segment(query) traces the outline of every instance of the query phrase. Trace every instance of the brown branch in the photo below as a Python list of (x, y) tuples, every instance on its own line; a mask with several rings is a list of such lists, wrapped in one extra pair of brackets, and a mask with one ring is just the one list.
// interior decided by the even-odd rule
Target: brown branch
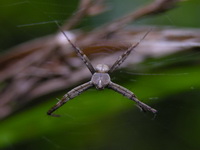
[(156, 0), (152, 3), (151, 3), (148, 5), (138, 9), (135, 11), (131, 12), (131, 13), (124, 16), (116, 20), (102, 26), (96, 29), (89, 33), (91, 38), (94, 39), (98, 39), (110, 34), (118, 31), (124, 27), (129, 23), (141, 18), (145, 16), (154, 15), (167, 11), (176, 6), (177, 2), (182, 1), (180, 0)]
[[(14, 48), (8, 53), (4, 55), (0, 58), (0, 80), (2, 84), (0, 95), (1, 99), (0, 104), (0, 118), (4, 118), (11, 114), (16, 110), (17, 110), (34, 99), (50, 93), (69, 88), (88, 78), (90, 74), (87, 69), (82, 63), (80, 59), (75, 57), (76, 56), (67, 42), (63, 42), (60, 38), (60, 34), (55, 34), (47, 37), (43, 37), (20, 45)], [(126, 48), (135, 40), (137, 42), (147, 29), (145, 28), (141, 29), (137, 28), (131, 29), (124, 29), (122, 28), (132, 21), (133, 21), (142, 17), (166, 11), (173, 6), (177, 0), (158, 0), (144, 7), (117, 20), (93, 30), (89, 34), (84, 33), (75, 35), (77, 43), (83, 50), (86, 55), (91, 58), (94, 64), (103, 63), (112, 64), (120, 54), (117, 53)], [(200, 35), (198, 30), (188, 30), (188, 36), (183, 36), (186, 34), (187, 30), (181, 30), (175, 29), (172, 33), (170, 29), (154, 29), (137, 49), (138, 53), (130, 56), (135, 59), (127, 60), (122, 67), (126, 67), (127, 65), (142, 62), (147, 56), (158, 57), (179, 51), (183, 51), (187, 48), (199, 47)], [(100, 6), (88, 0), (83, 6), (79, 6), (79, 12), (71, 18), (69, 22), (64, 25), (64, 29), (70, 29), (76, 25), (93, 7)], [(104, 36), (114, 32), (115, 32), (115, 35), (105, 39)], [(97, 51), (99, 51), (98, 55), (92, 55)], [(106, 55), (101, 55), (102, 53), (106, 53)], [(184, 47), (181, 45), (185, 44)]]
[(101, 13), (106, 10), (104, 4), (103, 6), (103, 1), (105, 0), (81, 0), (79, 4), (78, 10), (77, 10), (75, 14), (70, 17), (62, 27), (63, 30), (67, 30), (71, 29), (77, 25), (82, 19), (83, 18), (88, 15), (94, 15), (94, 14), (96, 15), (100, 13)]

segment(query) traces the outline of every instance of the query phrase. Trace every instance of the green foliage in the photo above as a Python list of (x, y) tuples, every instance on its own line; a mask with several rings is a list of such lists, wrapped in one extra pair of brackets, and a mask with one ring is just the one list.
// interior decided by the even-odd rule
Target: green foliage
[[(34, 105), (11, 116), (0, 123), (0, 149), (7, 149), (69, 149), (84, 150), (97, 149), (101, 150), (110, 149), (115, 149), (166, 150), (175, 150), (179, 149), (184, 150), (195, 150), (200, 149), (199, 138), (200, 140), (200, 96), (199, 92), (200, 88), (200, 73), (199, 64), (200, 56), (198, 51), (192, 51), (159, 59), (150, 59), (135, 67), (134, 71), (129, 69), (121, 72), (119, 71), (112, 75), (115, 82), (126, 87), (135, 93), (139, 99), (160, 111), (154, 120), (151, 114), (144, 114), (137, 109), (132, 101), (111, 90), (100, 91), (90, 90), (82, 94), (59, 109), (57, 113), (63, 115), (59, 118), (54, 118), (46, 115), (47, 110), (56, 103), (56, 97), (62, 97), (64, 92), (38, 105)], [(13, 0), (9, 1), (1, 1), (0, 6), (0, 16), (1, 22), (0, 39), (1, 50), (7, 49), (19, 43), (51, 33), (57, 30), (57, 26), (50, 23), (45, 24), (46, 21), (57, 20), (65, 21), (66, 17), (71, 16), (72, 12), (76, 7), (77, 1), (48, 1), (20, 1)], [(179, 7), (165, 14), (154, 17), (134, 23), (141, 26), (144, 22), (149, 24), (166, 25), (185, 27), (200, 27), (199, 18), (199, 0), (189, 0), (180, 3)], [(116, 18), (122, 15), (121, 10), (126, 13), (137, 7), (136, 4), (130, 5), (132, 0), (129, 0), (127, 7), (121, 4), (121, 0), (113, 0), (108, 2), (112, 9), (105, 14), (93, 18), (89, 18), (82, 23), (81, 27), (85, 28), (98, 25), (104, 21)], [(40, 22), (45, 23), (41, 25), (29, 25), (22, 27), (19, 26)], [(138, 72), (150, 75), (136, 75), (129, 73)], [(62, 15), (63, 12), (68, 15)]]
[[(122, 131), (126, 140), (130, 133), (128, 130), (133, 133), (133, 139), (140, 143), (142, 141), (149, 144), (149, 141), (155, 140), (159, 141), (158, 135), (169, 130), (165, 138), (167, 139), (174, 134), (188, 141), (187, 146), (192, 147), (194, 143), (198, 147), (200, 147), (196, 139), (199, 139), (200, 132), (199, 127), (200, 123), (198, 106), (200, 106), (198, 90), (200, 89), (200, 72), (198, 63), (192, 66), (188, 65), (185, 66), (181, 65), (174, 67), (172, 67), (171, 61), (166, 61), (174, 58), (178, 59), (176, 55), (160, 59), (159, 62), (166, 62), (160, 67), (150, 66), (148, 71), (142, 66), (146, 66), (148, 64), (153, 64), (156, 60), (154, 59), (148, 60), (139, 66), (141, 72), (142, 67), (146, 75), (135, 76), (132, 74), (127, 74), (131, 71), (122, 71), (120, 76), (125, 77), (114, 81), (130, 89), (142, 100), (155, 108), (159, 111), (158, 116), (153, 121), (151, 114), (147, 116), (137, 110), (133, 102), (122, 96), (121, 95), (110, 90), (99, 91), (95, 90), (90, 90), (82, 94), (69, 102), (59, 109), (57, 113), (63, 115), (59, 118), (50, 117), (46, 115), (47, 110), (53, 105), (55, 104), (55, 98), (52, 100), (25, 110), (1, 122), (0, 134), (0, 144), (2, 148), (11, 144), (23, 148), (26, 144), (31, 145), (32, 149), (40, 147), (42, 149), (46, 148), (53, 149), (64, 146), (65, 148), (72, 149), (87, 149), (88, 145), (101, 148), (102, 145), (111, 145), (108, 141), (113, 142), (112, 138), (117, 140), (118, 142), (113, 145), (114, 148), (118, 144)], [(138, 137), (143, 136), (133, 132), (139, 132), (145, 136), (143, 129), (154, 130), (149, 137), (153, 140), (146, 138), (136, 140)], [(118, 124), (125, 126), (133, 121), (134, 128), (139, 128), (138, 131), (132, 131), (133, 129), (127, 125), (129, 129), (123, 127), (119, 129), (112, 129), (117, 127)], [(192, 60), (189, 59), (193, 56), (188, 56), (188, 63), (196, 62), (196, 61), (200, 56), (199, 54)], [(193, 136), (192, 140), (187, 140), (188, 135), (191, 139), (191, 133)], [(153, 145), (152, 150), (160, 145)], [(107, 138), (114, 133), (115, 137)], [(132, 147), (131, 142), (126, 147)], [(177, 104), (169, 106), (172, 102)], [(129, 80), (134, 78), (136, 82)], [(122, 140), (121, 144), (123, 145), (125, 141)], [(181, 58), (186, 54), (178, 56)], [(174, 143), (175, 148), (178, 143)], [(117, 72), (114, 76), (121, 73)], [(174, 140), (180, 140), (175, 137)], [(179, 149), (182, 145), (178, 145)], [(165, 117), (169, 122), (166, 122)], [(146, 122), (145, 124), (141, 122)]]

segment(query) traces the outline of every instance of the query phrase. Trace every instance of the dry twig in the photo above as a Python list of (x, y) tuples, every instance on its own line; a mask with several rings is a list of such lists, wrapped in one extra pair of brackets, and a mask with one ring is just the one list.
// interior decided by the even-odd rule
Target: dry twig
[[(75, 53), (71, 51), (71, 49), (67, 42), (63, 42), (60, 34), (56, 32), (56, 34), (41, 38), (22, 44), (11, 49), (10, 52), (4, 55), (0, 59), (0, 80), (2, 84), (0, 95), (1, 99), (0, 104), (0, 118), (4, 118), (11, 114), (34, 99), (60, 90), (68, 88), (89, 77), (88, 71), (85, 67), (83, 68), (80, 60), (75, 57)], [(74, 35), (74, 40), (79, 41), (78, 44), (91, 59), (94, 64), (105, 62), (112, 63), (118, 55), (117, 53), (126, 48), (134, 41), (138, 41), (139, 39), (138, 35), (144, 35), (144, 31), (149, 30), (136, 28), (128, 29), (122, 29), (130, 22), (142, 17), (166, 11), (172, 7), (179, 0), (157, 0), (151, 4), (137, 10), (117, 20), (97, 28), (87, 34), (83, 33), (78, 35)], [(199, 47), (200, 39), (199, 30), (183, 30), (173, 29), (154, 29), (142, 43), (138, 48), (139, 53), (132, 55), (132, 59), (126, 62), (124, 66), (131, 63), (138, 63), (144, 60), (147, 56), (158, 57), (188, 48)], [(63, 25), (63, 29), (70, 29), (76, 25), (86, 15), (88, 15), (89, 10), (91, 11), (93, 7), (101, 7), (104, 5), (95, 5), (96, 1), (86, 0), (79, 7), (79, 11), (71, 18), (69, 22)], [(93, 55), (98, 49), (102, 54), (103, 50), (108, 53), (102, 57), (100, 55)], [(112, 33), (115, 35), (108, 38), (103, 38)], [(121, 41), (122, 44), (116, 41)], [(92, 47), (88, 45), (95, 45)]]

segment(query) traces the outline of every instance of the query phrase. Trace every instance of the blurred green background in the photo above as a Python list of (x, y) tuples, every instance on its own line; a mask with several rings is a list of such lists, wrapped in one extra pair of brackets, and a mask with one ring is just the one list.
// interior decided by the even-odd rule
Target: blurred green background
[[(52, 97), (45, 97), (49, 100), (37, 105), (30, 106), (26, 109), (19, 112), (0, 122), (0, 149), (42, 149), (99, 150), (109, 149), (110, 150), (130, 150), (134, 149), (145, 150), (179, 150), (196, 150), (200, 149), (200, 77), (200, 51), (194, 50), (156, 59), (149, 59), (142, 63), (134, 67), (134, 70), (126, 69), (120, 69), (112, 75), (113, 81), (130, 89), (142, 100), (158, 110), (159, 112), (155, 118), (150, 114), (141, 113), (135, 106), (133, 102), (118, 94), (110, 90), (105, 90), (100, 92), (93, 89), (82, 94), (59, 109), (57, 113), (63, 116), (59, 118), (50, 117), (46, 115), (46, 111), (55, 103), (56, 97), (60, 97), (67, 92), (65, 90)], [(45, 23), (57, 20), (63, 22), (68, 17), (72, 15), (78, 4), (77, 0), (72, 1), (62, 0), (30, 0), (26, 1), (8, 0), (1, 0), (0, 5), (0, 52), (4, 52), (11, 47), (23, 42), (55, 32), (58, 29), (54, 23)], [(155, 17), (153, 16), (134, 22), (133, 26), (148, 25), (154, 25), (171, 26), (179, 28), (200, 28), (200, 22), (199, 16), (200, 12), (200, 0), (189, 0), (179, 3), (178, 7), (168, 12)], [(79, 27), (86, 30), (93, 28), (108, 21), (116, 18), (152, 1), (142, 0), (108, 0), (106, 2), (110, 9), (108, 12), (94, 17), (84, 19)], [(133, 75), (134, 72), (146, 73), (150, 75)]]

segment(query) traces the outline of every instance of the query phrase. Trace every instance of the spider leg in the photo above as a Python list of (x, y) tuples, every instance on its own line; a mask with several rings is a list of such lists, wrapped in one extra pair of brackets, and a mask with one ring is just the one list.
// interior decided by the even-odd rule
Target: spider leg
[(114, 64), (113, 64), (108, 73), (110, 73), (117, 69), (125, 60), (129, 55), (133, 49), (137, 47), (144, 38), (148, 35), (151, 30), (150, 30), (146, 32), (144, 36), (140, 39), (140, 41), (135, 44), (134, 44), (130, 47), (120, 56), (119, 57)]
[(68, 101), (72, 99), (80, 94), (93, 86), (92, 82), (90, 81), (88, 82), (87, 82), (77, 87), (76, 87), (68, 92), (68, 93), (65, 94), (62, 99), (58, 101), (58, 103), (51, 108), (47, 113), (47, 114), (55, 117), (59, 117), (59, 115), (53, 114), (52, 113)]
[(68, 41), (73, 48), (76, 52), (78, 56), (79, 56), (90, 71), (92, 74), (95, 73), (95, 70), (87, 56), (85, 55), (81, 49), (71, 42), (71, 41), (64, 31), (63, 31), (57, 22), (56, 22), (61, 31)]
[(152, 108), (144, 103), (138, 100), (134, 93), (133, 93), (129, 90), (115, 83), (111, 82), (110, 82), (108, 86), (108, 88), (109, 88), (123, 95), (124, 96), (125, 96), (130, 99), (136, 102), (137, 106), (143, 110), (144, 112), (149, 111), (155, 114), (156, 112), (157, 114), (157, 110), (156, 110), (153, 108)]

